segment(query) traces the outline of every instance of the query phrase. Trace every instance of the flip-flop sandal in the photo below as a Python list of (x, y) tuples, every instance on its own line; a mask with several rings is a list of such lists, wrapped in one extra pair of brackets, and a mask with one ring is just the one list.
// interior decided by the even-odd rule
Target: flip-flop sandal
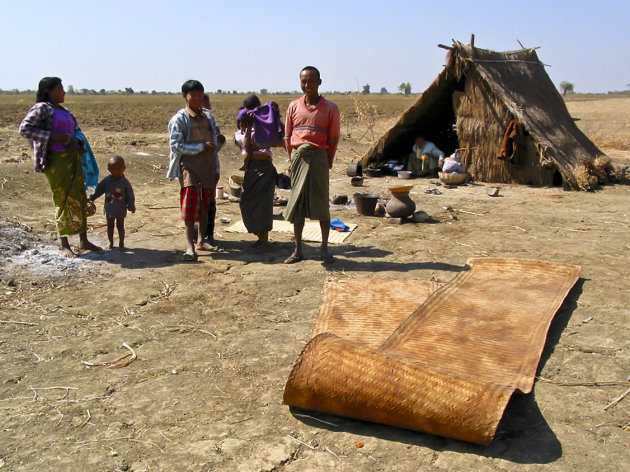
[(305, 259), (301, 256), (298, 256), (292, 255), (284, 261), (284, 264), (292, 264), (300, 262), (304, 260)]
[(188, 262), (194, 262), (198, 260), (198, 255), (195, 253), (184, 253), (183, 256), (183, 261)]
[(202, 248), (197, 248), (198, 251), (217, 252), (223, 252), (223, 249), (218, 246), (210, 246), (206, 248), (200, 247)]

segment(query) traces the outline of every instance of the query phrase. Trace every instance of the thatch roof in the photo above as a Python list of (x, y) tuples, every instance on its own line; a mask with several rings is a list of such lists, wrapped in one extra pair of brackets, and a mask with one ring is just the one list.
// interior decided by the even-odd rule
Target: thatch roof
[[(579, 130), (567, 109), (565, 102), (552, 83), (534, 49), (497, 52), (455, 42), (452, 47), (440, 46), (449, 49), (446, 66), (431, 85), (366, 154), (361, 162), (364, 167), (399, 157), (410, 152), (415, 136), (421, 134), (449, 154), (459, 147), (467, 147), (471, 151), (464, 157), (467, 165), (475, 167), (477, 180), (492, 182), (509, 182), (539, 184), (549, 183), (552, 170), (559, 175), (565, 188), (590, 190), (599, 181), (595, 175), (606, 177), (606, 172), (596, 169), (595, 160), (604, 154)], [(513, 168), (505, 161), (496, 158), (505, 127), (510, 119), (519, 119), (526, 133), (531, 137), (535, 159), (524, 168)], [(457, 108), (459, 96), (465, 96), (470, 103)]]

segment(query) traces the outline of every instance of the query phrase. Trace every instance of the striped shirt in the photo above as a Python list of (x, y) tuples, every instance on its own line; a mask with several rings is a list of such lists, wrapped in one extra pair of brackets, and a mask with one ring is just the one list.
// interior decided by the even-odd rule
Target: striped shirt
[(326, 149), (330, 159), (334, 158), (340, 135), (340, 114), (337, 105), (321, 96), (316, 106), (310, 109), (305, 105), (305, 95), (291, 102), (287, 110), (285, 133), (289, 155), (292, 149), (307, 143), (318, 149)]

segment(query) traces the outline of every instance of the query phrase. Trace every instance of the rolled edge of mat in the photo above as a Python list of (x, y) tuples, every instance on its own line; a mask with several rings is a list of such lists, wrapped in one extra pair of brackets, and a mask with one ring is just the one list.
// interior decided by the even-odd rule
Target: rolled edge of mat
[(283, 401), (287, 405), (434, 434), (484, 445), (491, 443), (514, 388), (493, 383), (481, 383), (473, 379), (452, 374), (435, 367), (386, 356), (380, 352), (368, 349), (327, 333), (323, 333), (315, 337), (307, 344), (298, 358), (290, 374), (285, 388)]

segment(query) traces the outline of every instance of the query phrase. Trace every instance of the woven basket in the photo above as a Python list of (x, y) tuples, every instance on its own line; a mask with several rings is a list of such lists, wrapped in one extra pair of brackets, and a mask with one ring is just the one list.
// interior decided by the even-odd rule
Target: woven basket
[(228, 190), (229, 194), (235, 197), (240, 197), (242, 190), (242, 185), (244, 178), (238, 175), (232, 175), (228, 181)]
[(397, 194), (408, 193), (413, 187), (413, 185), (407, 185), (405, 186), (399, 186), (389, 187), (390, 192), (393, 194)]
[(468, 181), (469, 177), (470, 177), (468, 173), (455, 174), (442, 172), (439, 172), (439, 178), (442, 183), (449, 185), (457, 185), (462, 184)]

